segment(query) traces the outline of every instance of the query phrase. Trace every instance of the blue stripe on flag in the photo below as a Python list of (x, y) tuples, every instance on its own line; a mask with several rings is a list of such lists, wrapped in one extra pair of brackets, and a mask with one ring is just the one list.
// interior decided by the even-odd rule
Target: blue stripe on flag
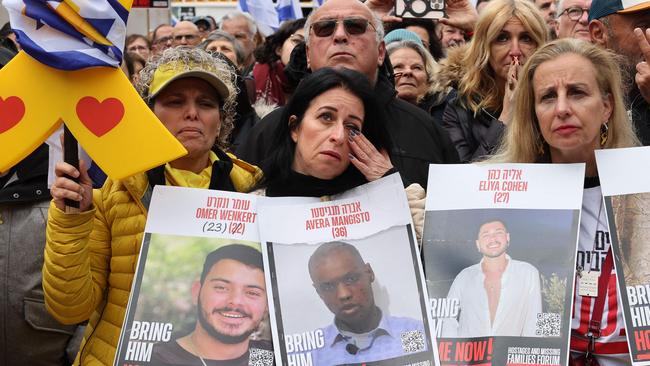
[(282, 7), (277, 8), (278, 16), (278, 20), (279, 18), (280, 22), (287, 20), (296, 19), (296, 16), (294, 12), (293, 7), (290, 3), (289, 5)]
[(302, 10), (300, 4), (298, 0), (278, 0), (277, 5), (277, 9), (279, 24), (287, 20), (291, 20), (303, 17)]
[(116, 0), (107, 0), (108, 3), (125, 24), (127, 23), (129, 12), (126, 8), (124, 8), (120, 2)]
[(63, 70), (77, 70), (82, 68), (99, 66), (118, 67), (122, 59), (122, 50), (126, 26), (124, 22), (128, 17), (128, 11), (115, 0), (78, 0), (76, 13), (100, 34), (106, 38), (110, 44), (99, 44), (78, 30), (63, 17), (56, 12), (56, 7), (61, 6), (62, 0), (2, 0), (9, 13), (13, 29), (23, 49), (33, 58), (46, 65)]
[(247, 2), (247, 0), (239, 0), (239, 6), (242, 12), (249, 12), (250, 14)]
[(107, 37), (112, 27), (115, 22), (115, 19), (98, 19), (84, 18), (87, 22), (95, 28), (102, 36)]
[(40, 62), (54, 68), (70, 71), (77, 70), (88, 67), (101, 66), (107, 66), (116, 67), (102, 60), (78, 51), (68, 51), (50, 52), (43, 49), (23, 32), (20, 30), (14, 30), (19, 39), (21, 44), (24, 49), (28, 49), (32, 50), (29, 54)]
[(65, 20), (52, 10), (43, 2), (35, 0), (24, 0), (25, 6), (25, 10), (24, 8), (25, 15), (35, 20), (39, 24), (43, 23), (79, 40), (83, 40), (84, 36), (80, 33)]

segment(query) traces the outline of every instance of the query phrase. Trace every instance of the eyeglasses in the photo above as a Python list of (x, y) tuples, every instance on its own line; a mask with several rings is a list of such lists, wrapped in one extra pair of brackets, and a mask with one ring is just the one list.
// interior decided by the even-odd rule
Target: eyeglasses
[(569, 19), (573, 21), (579, 21), (584, 13), (587, 12), (588, 14), (589, 10), (588, 8), (572, 7), (570, 7), (566, 9), (558, 16), (562, 16), (565, 12), (566, 13)]
[(165, 44), (172, 41), (174, 39), (170, 36), (166, 36), (168, 37), (162, 37), (158, 39), (157, 39), (152, 43), (156, 45), (162, 44)]
[(185, 35), (176, 35), (174, 36), (174, 40), (178, 42), (182, 40), (183, 38), (187, 41), (194, 41), (194, 40), (199, 37), (196, 35), (189, 34)]
[(374, 26), (366, 19), (360, 18), (344, 18), (346, 19), (334, 20), (336, 19), (328, 20), (324, 20), (315, 22), (311, 25), (311, 29), (317, 37), (330, 37), (335, 31), (338, 23), (342, 21), (345, 32), (349, 35), (360, 35), (365, 33), (369, 25), (371, 26), (373, 30), (376, 30)]

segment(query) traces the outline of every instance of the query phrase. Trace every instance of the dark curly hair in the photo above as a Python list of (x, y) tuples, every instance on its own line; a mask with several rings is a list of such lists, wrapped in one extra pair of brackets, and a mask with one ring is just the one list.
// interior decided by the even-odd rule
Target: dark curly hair
[(276, 32), (266, 37), (265, 42), (253, 52), (257, 62), (270, 64), (276, 61), (280, 58), (275, 52), (277, 48), (282, 46), (286, 39), (287, 39), (298, 30), (303, 28), (305, 23), (305, 18), (295, 20), (285, 21)]

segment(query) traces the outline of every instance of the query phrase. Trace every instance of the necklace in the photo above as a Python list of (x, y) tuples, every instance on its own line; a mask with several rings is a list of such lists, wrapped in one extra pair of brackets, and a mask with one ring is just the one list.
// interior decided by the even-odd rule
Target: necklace
[(207, 366), (207, 365), (203, 358), (198, 351), (198, 350), (193, 340), (193, 335), (190, 335), (189, 339), (191, 347), (195, 354), (200, 360), (203, 366)]

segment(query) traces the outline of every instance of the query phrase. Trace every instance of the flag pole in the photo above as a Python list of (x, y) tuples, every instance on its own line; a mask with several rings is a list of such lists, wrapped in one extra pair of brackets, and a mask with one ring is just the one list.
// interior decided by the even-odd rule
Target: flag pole
[[(70, 131), (64, 123), (64, 144), (63, 148), (64, 156), (64, 161), (79, 170), (78, 142), (74, 136)], [(80, 202), (72, 200), (66, 198), (64, 201), (65, 205), (65, 209), (66, 213), (79, 213)], [(78, 183), (80, 178), (76, 178), (68, 176), (68, 178)]]

